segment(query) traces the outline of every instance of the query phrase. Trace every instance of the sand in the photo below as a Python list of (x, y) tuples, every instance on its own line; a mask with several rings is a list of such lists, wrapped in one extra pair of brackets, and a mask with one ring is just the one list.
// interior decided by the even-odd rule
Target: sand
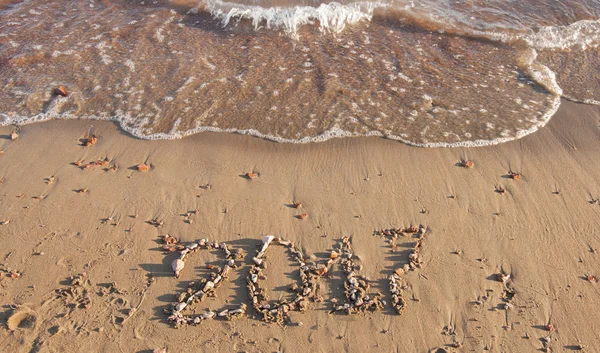
[[(113, 123), (83, 120), (46, 122), (21, 127), (17, 141), (9, 139), (14, 127), (0, 127), (0, 272), (0, 352), (151, 352), (159, 347), (171, 352), (426, 352), (532, 352), (549, 346), (555, 353), (587, 347), (588, 352), (600, 352), (600, 261), (600, 204), (592, 202), (600, 196), (600, 108), (566, 101), (545, 128), (517, 141), (481, 148), (423, 149), (375, 137), (341, 139), (306, 145), (280, 144), (242, 135), (205, 133), (174, 141), (142, 141), (126, 135)], [(333, 245), (349, 235), (362, 273), (370, 279), (373, 292), (381, 292), (388, 304), (380, 311), (364, 314), (330, 313), (332, 298), (343, 301), (343, 281), (339, 267), (320, 279), (323, 301), (312, 303), (307, 313), (291, 312), (285, 325), (263, 323), (251, 308), (247, 316), (233, 321), (211, 320), (175, 329), (165, 314), (190, 282), (207, 276), (206, 264), (222, 264), (218, 252), (204, 251), (189, 257), (180, 278), (174, 278), (170, 263), (178, 254), (162, 251), (161, 234), (176, 236), (185, 245), (202, 238), (220, 241), (249, 253), (215, 297), (193, 306), (196, 313), (250, 304), (245, 284), (248, 270), (264, 235), (271, 234), (291, 240), (313, 261), (326, 261)], [(391, 309), (387, 276), (406, 263), (415, 238), (401, 237), (396, 241), (401, 250), (392, 254), (390, 243), (372, 234), (375, 229), (404, 228), (413, 225), (426, 226), (422, 267), (405, 274), (407, 307), (400, 316)], [(282, 248), (268, 248), (265, 284), (272, 298), (291, 298), (288, 286), (298, 280), (298, 268)], [(85, 163), (108, 157), (109, 166), (84, 169), (71, 164), (82, 159)], [(84, 148), (79, 141), (91, 131), (99, 137), (96, 144)], [(456, 164), (465, 159), (474, 161), (474, 168), (463, 168)], [(507, 178), (509, 170), (523, 174), (521, 181)], [(152, 167), (146, 172), (134, 170), (142, 162)], [(154, 218), (163, 222), (159, 228), (146, 222)], [(251, 181), (243, 176), (249, 171), (259, 175)], [(301, 210), (289, 206), (293, 201), (302, 202)], [(506, 189), (504, 195), (495, 191), (496, 185)], [(304, 221), (296, 217), (302, 213), (309, 215)], [(501, 274), (511, 275), (503, 284)], [(117, 164), (118, 170), (103, 170)]]

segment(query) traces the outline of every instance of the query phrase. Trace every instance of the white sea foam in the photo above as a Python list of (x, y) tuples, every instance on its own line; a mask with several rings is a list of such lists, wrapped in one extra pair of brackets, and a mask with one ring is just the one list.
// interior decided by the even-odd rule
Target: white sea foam
[(560, 49), (579, 48), (583, 49), (600, 45), (600, 20), (580, 20), (569, 25), (563, 26), (544, 26), (534, 32), (514, 34), (508, 31), (503, 31), (499, 30), (493, 31), (465, 30), (464, 33), (459, 31), (461, 34), (487, 38), (493, 40), (507, 43), (524, 42), (527, 46), (537, 49)]
[(250, 21), (256, 29), (265, 28), (281, 29), (293, 36), (297, 36), (298, 30), (301, 26), (317, 22), (321, 31), (339, 33), (349, 24), (357, 23), (362, 20), (371, 20), (374, 9), (386, 6), (383, 2), (359, 2), (345, 5), (338, 2), (333, 2), (325, 4), (321, 4), (317, 7), (307, 6), (279, 7), (269, 7), (253, 6), (224, 2), (220, 0), (203, 0), (195, 10), (203, 9), (211, 13), (211, 15), (220, 20), (224, 26), (244, 19)]
[(563, 49), (577, 47), (584, 49), (589, 46), (594, 46), (600, 44), (600, 20), (581, 20), (566, 26), (545, 26), (535, 33), (521, 36), (521, 39), (525, 40), (529, 46), (538, 49)]
[(204, 132), (218, 132), (235, 133), (253, 136), (281, 143), (305, 144), (309, 143), (322, 142), (335, 138), (378, 136), (393, 140), (399, 141), (408, 145), (419, 147), (441, 148), (466, 147), (478, 147), (494, 145), (518, 139), (537, 131), (540, 127), (544, 127), (560, 106), (560, 97), (556, 96), (551, 108), (530, 128), (516, 132), (514, 136), (497, 138), (488, 140), (483, 139), (466, 141), (452, 142), (418, 143), (399, 136), (375, 130), (371, 130), (363, 133), (347, 131), (335, 126), (317, 135), (304, 137), (297, 139), (288, 139), (263, 133), (254, 129), (243, 129), (231, 128), (225, 129), (209, 126), (202, 126), (183, 131), (176, 131), (176, 126), (170, 133), (147, 133), (143, 127), (148, 121), (133, 118), (129, 113), (107, 116), (76, 115), (69, 113), (57, 113), (58, 109), (66, 102), (68, 98), (59, 98), (56, 105), (47, 112), (38, 114), (32, 117), (13, 115), (0, 114), (0, 126), (19, 125), (41, 122), (55, 119), (59, 120), (78, 119), (113, 121), (117, 122), (123, 130), (138, 138), (146, 140), (173, 140)]

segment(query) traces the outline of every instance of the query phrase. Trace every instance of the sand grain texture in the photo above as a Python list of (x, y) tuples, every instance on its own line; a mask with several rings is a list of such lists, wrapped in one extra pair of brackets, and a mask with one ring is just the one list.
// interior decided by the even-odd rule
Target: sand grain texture
[[(586, 275), (600, 275), (600, 204), (591, 202), (600, 196), (600, 108), (565, 102), (548, 126), (523, 139), (496, 146), (471, 149), (418, 149), (380, 138), (351, 138), (306, 145), (278, 144), (247, 136), (205, 133), (176, 141), (143, 141), (129, 137), (111, 123), (86, 121), (58, 121), (22, 126), (19, 139), (11, 142), (12, 127), (0, 127), (0, 221), (10, 221), (0, 226), (0, 352), (146, 352), (165, 347), (168, 352), (222, 351), (227, 352), (431, 352), (442, 346), (449, 351), (531, 352), (543, 347), (545, 336), (554, 352), (568, 352), (584, 344), (590, 352), (600, 351), (600, 284), (588, 281)], [(322, 280), (326, 303), (315, 303), (307, 314), (292, 312), (288, 327), (264, 323), (253, 317), (232, 321), (207, 321), (196, 327), (171, 328), (165, 312), (188, 283), (206, 275), (206, 264), (218, 265), (223, 261), (217, 253), (204, 252), (189, 259), (179, 279), (174, 278), (170, 265), (177, 255), (162, 251), (160, 237), (168, 233), (187, 243), (203, 238), (225, 242), (248, 253), (245, 266), (235, 271), (216, 296), (196, 306), (196, 311), (232, 307), (248, 301), (244, 279), (262, 236), (272, 233), (293, 241), (307, 254), (326, 261), (334, 244), (346, 235), (352, 237), (353, 248), (375, 291), (381, 291), (389, 305), (382, 311), (363, 316), (330, 315), (330, 298), (343, 298), (339, 270)], [(402, 316), (395, 315), (389, 303), (386, 277), (408, 261), (408, 249), (415, 239), (400, 239), (394, 254), (383, 238), (372, 236), (373, 230), (421, 224), (429, 228), (423, 248), (424, 268), (406, 273), (408, 305)], [(298, 270), (283, 251), (269, 249), (267, 273), (271, 296), (285, 296), (285, 288), (297, 279)], [(36, 324), (13, 328), (8, 322), (16, 310), (33, 310)], [(108, 165), (83, 169), (71, 163), (82, 160), (86, 163), (107, 158), (118, 170), (108, 170)], [(516, 293), (505, 311), (506, 285), (498, 280), (501, 273), (510, 274), (510, 286)], [(79, 145), (92, 126), (98, 142), (88, 148)], [(521, 181), (508, 178), (509, 170), (523, 174)], [(460, 167), (461, 160), (474, 160), (474, 168)], [(151, 166), (145, 173), (136, 169), (141, 163)], [(259, 175), (251, 181), (244, 175), (250, 171)], [(494, 191), (497, 185), (506, 189), (504, 195)], [(10, 271), (18, 271), (20, 278), (9, 278)], [(293, 208), (294, 200), (302, 203), (302, 209)], [(301, 220), (296, 216), (305, 213), (311, 216)]]

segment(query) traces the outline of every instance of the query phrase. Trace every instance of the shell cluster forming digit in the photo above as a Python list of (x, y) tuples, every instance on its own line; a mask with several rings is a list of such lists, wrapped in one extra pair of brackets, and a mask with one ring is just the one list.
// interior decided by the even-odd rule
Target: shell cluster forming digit
[[(206, 297), (215, 296), (215, 292), (227, 279), (231, 271), (237, 267), (237, 262), (244, 257), (244, 253), (240, 248), (233, 252), (226, 244), (206, 239), (201, 239), (199, 241), (186, 246), (179, 251), (179, 257), (173, 261), (172, 266), (175, 276), (179, 276), (184, 267), (186, 258), (199, 250), (219, 250), (224, 253), (225, 259), (225, 263), (222, 268), (217, 266), (212, 267), (213, 271), (209, 279), (204, 278), (197, 282), (190, 283), (188, 289), (179, 295), (177, 304), (175, 303), (169, 313), (168, 321), (172, 323), (176, 328), (186, 325), (195, 324), (199, 324), (204, 320), (216, 318), (223, 318), (228, 320), (232, 320), (246, 315), (246, 304), (242, 304), (238, 307), (234, 309), (227, 309), (216, 311), (207, 311), (201, 314), (185, 314), (185, 309), (190, 309), (193, 304), (202, 302)], [(178, 240), (170, 236), (163, 236), (164, 245), (172, 246), (177, 244)]]

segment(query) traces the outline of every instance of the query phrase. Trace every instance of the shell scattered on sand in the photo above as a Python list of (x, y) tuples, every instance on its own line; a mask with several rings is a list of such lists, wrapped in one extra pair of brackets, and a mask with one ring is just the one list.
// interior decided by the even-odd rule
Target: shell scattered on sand
[(245, 177), (252, 180), (253, 179), (257, 178), (259, 175), (257, 173), (253, 172), (247, 172), (246, 174), (245, 172)]
[(54, 91), (54, 94), (57, 96), (67, 97), (69, 95), (67, 90), (65, 86), (61, 85), (62, 86), (58, 86)]
[(148, 171), (150, 169), (149, 165), (143, 163), (138, 165), (137, 164), (136, 169), (139, 171)]
[(181, 272), (185, 266), (185, 264), (183, 260), (181, 259), (175, 259), (172, 263), (172, 268), (174, 272), (175, 276), (175, 277), (179, 278)]
[(509, 171), (509, 177), (514, 180), (518, 180), (522, 179), (522, 175), (519, 173), (511, 171)]
[(88, 137), (83, 140), (83, 146), (88, 147), (96, 144), (98, 139), (96, 136), (92, 135), (93, 136)]
[(461, 166), (463, 166), (465, 168), (473, 168), (475, 165), (473, 161), (471, 160), (464, 160), (462, 161), (461, 162)]

